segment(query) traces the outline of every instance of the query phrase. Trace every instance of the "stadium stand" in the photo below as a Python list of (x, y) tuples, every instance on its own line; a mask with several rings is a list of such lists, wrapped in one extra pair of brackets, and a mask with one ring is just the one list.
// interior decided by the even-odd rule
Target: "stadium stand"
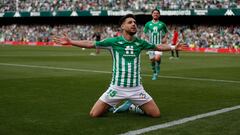
[[(29, 0), (18, 0), (18, 4), (16, 4), (17, 0), (3, 0), (5, 1), (0, 1), (0, 12), (13, 11), (26, 11), (30, 12), (47, 11), (52, 11), (59, 10), (57, 11), (76, 10), (125, 10), (144, 11), (148, 11), (152, 9), (157, 7), (163, 9), (207, 9), (212, 8), (210, 9), (233, 8), (240, 8), (240, 1), (238, 0), (161, 0), (163, 1), (155, 0), (39, 0), (35, 1)], [(18, 5), (18, 7), (15, 6)]]
[[(78, 11), (97, 10), (95, 11), (104, 10), (117, 10), (115, 11), (123, 10), (147, 12), (155, 8), (166, 10), (191, 9), (197, 10), (198, 9), (233, 9), (222, 13), (222, 18), (228, 12), (228, 16), (239, 16), (238, 14), (240, 7), (240, 0), (161, 0), (163, 1), (155, 0), (38, 0), (34, 1), (30, 0), (5, 0), (0, 2), (0, 13), (5, 13), (9, 11), (31, 12), (54, 11)], [(104, 18), (101, 18), (101, 21), (106, 21), (100, 24), (92, 23), (96, 20), (86, 17), (79, 16), (78, 18), (55, 18), (52, 16), (42, 19), (42, 16), (38, 17), (22, 17), (16, 18), (15, 16), (7, 17), (0, 14), (2, 21), (0, 21), (0, 42), (12, 41), (29, 42), (47, 42), (51, 41), (51, 35), (60, 35), (65, 32), (75, 39), (91, 39), (95, 29), (100, 29), (102, 34), (102, 38), (109, 37), (113, 37), (117, 31), (117, 25), (112, 21), (117, 19), (110, 15)], [(221, 17), (208, 15), (203, 19), (201, 15), (196, 17), (193, 15), (189, 15), (189, 18), (182, 16), (174, 16), (168, 15), (171, 21), (167, 22), (170, 32), (176, 26), (179, 28), (184, 36), (184, 42), (192, 47), (215, 48), (229, 48), (231, 47), (240, 48), (240, 25), (233, 19), (229, 19), (228, 24), (220, 25), (219, 24), (225, 21), (219, 21)], [(148, 19), (146, 14), (140, 15), (140, 22), (138, 36), (142, 35), (143, 25)], [(203, 21), (210, 18), (216, 21), (212, 24), (203, 23)], [(24, 24), (20, 24), (19, 22), (24, 22)], [(182, 22), (180, 24), (176, 25), (178, 22)], [(53, 18), (57, 20), (50, 20)], [(74, 23), (70, 22), (74, 20)], [(108, 24), (104, 23), (108, 21)], [(200, 22), (197, 25), (196, 22)], [(236, 24), (231, 24), (233, 22)], [(64, 22), (64, 24), (60, 23)]]
[[(94, 29), (100, 29), (102, 34), (102, 38), (109, 37), (113, 37), (117, 31), (117, 25), (110, 25), (112, 26), (106, 25), (57, 25), (53, 26), (47, 25), (19, 25), (13, 24), (15, 25), (0, 26), (0, 39), (3, 41), (13, 41), (36, 42), (47, 42), (51, 40), (51, 35), (60, 35), (64, 33), (68, 33), (74, 39), (85, 39), (90, 40), (94, 32)], [(192, 25), (182, 25), (177, 27), (183, 31), (181, 31), (184, 35), (184, 42), (191, 46), (207, 48), (228, 48), (234, 46), (240, 47), (240, 26), (224, 26)], [(140, 25), (139, 28), (138, 36), (142, 35), (142, 30), (144, 26)], [(169, 25), (170, 32), (174, 30), (173, 29), (177, 25)]]

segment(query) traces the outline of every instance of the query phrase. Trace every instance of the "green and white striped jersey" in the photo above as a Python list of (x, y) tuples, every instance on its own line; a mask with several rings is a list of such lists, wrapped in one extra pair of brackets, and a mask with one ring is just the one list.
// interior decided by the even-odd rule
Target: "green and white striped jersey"
[(164, 23), (160, 21), (154, 22), (153, 21), (152, 19), (151, 21), (147, 22), (144, 27), (144, 33), (148, 35), (149, 37), (149, 42), (155, 44), (160, 44), (162, 43), (162, 39), (168, 31), (168, 30), (165, 23)]
[(113, 61), (112, 78), (111, 85), (115, 86), (126, 87), (132, 87), (139, 86), (141, 83), (140, 70), (140, 52), (145, 49), (152, 49), (156, 48), (156, 44), (151, 44), (146, 41), (136, 37), (133, 41), (128, 41), (122, 36), (112, 38), (108, 38), (104, 40), (95, 42), (95, 46), (98, 48), (102, 48), (109, 49), (112, 55)]

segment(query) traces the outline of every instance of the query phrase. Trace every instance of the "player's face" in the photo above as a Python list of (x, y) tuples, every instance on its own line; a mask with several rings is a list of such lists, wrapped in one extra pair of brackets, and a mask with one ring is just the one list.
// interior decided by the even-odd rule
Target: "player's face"
[(124, 22), (121, 27), (123, 27), (121, 28), (129, 34), (129, 35), (133, 35), (136, 34), (137, 30), (136, 20), (132, 18), (127, 18)]
[(152, 14), (152, 16), (154, 20), (158, 20), (160, 16), (160, 13), (158, 11), (154, 11)]

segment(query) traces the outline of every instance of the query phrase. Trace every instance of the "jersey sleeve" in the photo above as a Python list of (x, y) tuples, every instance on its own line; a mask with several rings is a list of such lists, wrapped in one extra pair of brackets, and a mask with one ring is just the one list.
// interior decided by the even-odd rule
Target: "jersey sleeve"
[(111, 38), (108, 38), (104, 39), (100, 41), (96, 41), (95, 43), (95, 47), (98, 48), (108, 48), (112, 46), (113, 44), (113, 39)]
[(143, 41), (143, 49), (146, 50), (152, 50), (156, 48), (157, 46), (154, 44), (148, 42), (144, 40)]

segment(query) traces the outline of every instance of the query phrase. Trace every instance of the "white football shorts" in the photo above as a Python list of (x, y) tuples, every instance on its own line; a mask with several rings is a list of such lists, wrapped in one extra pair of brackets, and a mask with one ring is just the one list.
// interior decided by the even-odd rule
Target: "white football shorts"
[(149, 57), (149, 59), (153, 59), (155, 56), (156, 55), (161, 55), (162, 57), (163, 53), (164, 52), (158, 51), (148, 51)]
[(152, 100), (152, 98), (144, 89), (142, 85), (135, 87), (128, 87), (110, 86), (107, 90), (107, 91), (103, 93), (101, 97), (99, 99), (104, 102), (114, 107), (122, 101), (126, 99), (132, 101), (133, 104), (140, 106)]

